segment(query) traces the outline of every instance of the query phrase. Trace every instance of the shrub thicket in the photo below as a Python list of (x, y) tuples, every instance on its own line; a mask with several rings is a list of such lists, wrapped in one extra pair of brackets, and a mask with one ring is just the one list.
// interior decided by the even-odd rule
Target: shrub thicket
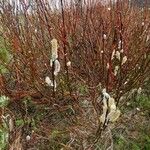
[[(81, 146), (90, 147), (93, 139), (90, 135), (95, 132), (97, 127), (96, 139), (96, 143), (101, 133), (106, 127), (99, 120), (102, 111), (102, 107), (100, 94), (104, 88), (115, 100), (117, 107), (124, 102), (124, 96), (133, 89), (137, 89), (143, 85), (150, 73), (150, 17), (150, 10), (147, 8), (144, 9), (131, 7), (126, 0), (122, 2), (118, 0), (117, 3), (110, 3), (104, 6), (98, 1), (89, 1), (77, 4), (64, 2), (60, 0), (59, 6), (55, 7), (54, 3), (40, 0), (36, 0), (31, 2), (20, 0), (20, 4), (4, 1), (0, 1), (0, 21), (1, 43), (4, 50), (1, 52), (0, 67), (1, 71), (0, 80), (0, 89), (1, 95), (6, 95), (10, 100), (9, 108), (16, 107), (13, 116), (19, 112), (25, 124), (33, 123), (33, 118), (36, 127), (42, 128), (38, 134), (43, 133), (46, 138), (46, 142), (50, 140), (47, 131), (58, 139), (51, 143), (59, 143), (59, 139), (64, 134), (57, 131), (50, 132), (53, 127), (53, 123), (58, 126), (61, 117), (63, 121), (63, 130), (71, 134), (64, 140), (73, 139), (79, 139), (74, 146), (78, 148)], [(61, 68), (59, 74), (55, 77), (54, 72), (56, 65), (50, 63), (52, 52), (52, 39), (58, 40), (58, 58)], [(45, 81), (46, 77), (52, 80), (52, 84), (57, 83), (57, 87), (49, 86)], [(64, 126), (67, 121), (67, 130)], [(6, 111), (2, 111), (2, 116)], [(47, 122), (44, 121), (48, 118)], [(33, 103), (31, 106), (29, 103)]]

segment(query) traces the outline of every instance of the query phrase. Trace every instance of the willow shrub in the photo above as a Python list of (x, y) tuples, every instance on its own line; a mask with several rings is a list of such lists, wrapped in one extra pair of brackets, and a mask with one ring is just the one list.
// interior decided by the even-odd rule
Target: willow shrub
[[(9, 52), (11, 59), (6, 64), (1, 58), (0, 64), (5, 66), (8, 72), (0, 76), (1, 85), (0, 83), (1, 94), (8, 96), (13, 101), (17, 101), (29, 97), (37, 103), (44, 104), (50, 107), (60, 103), (60, 100), (65, 100), (70, 99), (73, 106), (75, 105), (74, 109), (79, 110), (79, 104), (84, 98), (91, 102), (94, 109), (97, 113), (97, 118), (99, 118), (99, 111), (102, 110), (101, 105), (97, 100), (100, 95), (101, 90), (105, 88), (107, 92), (114, 98), (117, 106), (123, 102), (123, 96), (133, 89), (141, 87), (150, 73), (150, 16), (150, 12), (148, 8), (144, 8), (131, 7), (127, 1), (114, 3), (110, 3), (104, 6), (98, 1), (88, 2), (83, 4), (81, 3), (74, 4), (60, 1), (60, 5), (59, 6), (39, 0), (28, 2), (20, 1), (20, 4), (5, 2), (0, 2), (0, 12), (1, 34), (2, 37), (5, 41), (5, 46), (9, 48)], [(56, 78), (54, 74), (55, 66), (50, 63), (52, 52), (51, 53), (52, 45), (51, 40), (56, 39), (58, 43), (58, 58), (60, 65), (60, 72)], [(50, 84), (51, 79), (52, 82), (56, 81), (57, 85), (56, 89), (47, 85), (47, 80)], [(82, 88), (83, 93), (78, 92)], [(60, 109), (63, 110), (62, 106)]]

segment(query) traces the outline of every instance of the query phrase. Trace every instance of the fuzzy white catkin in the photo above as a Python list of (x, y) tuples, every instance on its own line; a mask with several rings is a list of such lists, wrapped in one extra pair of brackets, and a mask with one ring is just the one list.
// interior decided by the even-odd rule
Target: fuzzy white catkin
[(111, 98), (109, 97), (111, 96), (107, 93), (105, 87), (102, 91), (103, 97), (104, 95), (104, 100)]
[(146, 42), (148, 42), (150, 38), (150, 35), (147, 35), (146, 40)]
[(127, 59), (127, 56), (124, 56), (122, 60), (122, 65), (126, 63)]
[(57, 86), (56, 79), (54, 82), (54, 90), (56, 91)]
[(110, 122), (115, 122), (119, 117), (121, 113), (119, 109), (118, 109), (114, 111), (110, 111), (109, 115), (108, 113), (108, 118)]
[(10, 132), (13, 131), (14, 128), (14, 124), (12, 118), (10, 118), (9, 121), (9, 130)]
[[(104, 125), (104, 123), (107, 118), (106, 117), (106, 113), (108, 108), (107, 103), (108, 98), (109, 100), (110, 95), (107, 93), (105, 87), (102, 91), (103, 97), (103, 101), (102, 99), (103, 105), (103, 112), (101, 116), (100, 117), (100, 123), (101, 121)], [(106, 121), (106, 123), (107, 123), (107, 122)]]
[(108, 108), (107, 105), (107, 101), (105, 100), (103, 100), (103, 113), (100, 117), (100, 120), (103, 124), (105, 121), (106, 113)]
[(54, 81), (54, 85), (53, 82), (48, 76), (45, 78), (45, 82), (46, 82), (48, 86), (53, 87), (53, 85), (56, 92), (56, 90), (57, 84), (55, 79)]
[(120, 40), (118, 44), (118, 49), (122, 49), (121, 48), (122, 41)]
[(122, 49), (121, 48), (120, 53), (123, 53), (125, 51)]
[(71, 67), (71, 61), (68, 61), (66, 65), (69, 67), (70, 65)]
[(55, 65), (54, 75), (57, 76), (60, 71), (60, 62), (57, 60), (56, 59), (54, 63)]
[(48, 84), (46, 85), (53, 86), (53, 84), (51, 80), (48, 76), (47, 77), (46, 75), (45, 82)]
[(52, 58), (51, 56), (52, 61), (56, 60), (58, 57), (58, 43), (56, 39), (52, 39), (51, 41), (52, 51)]
[(35, 33), (37, 33), (37, 29), (35, 29)]
[(100, 122), (102, 122), (104, 124), (106, 116), (106, 113), (102, 112), (104, 113), (100, 116)]
[(108, 62), (106, 68), (109, 69), (110, 67), (109, 63)]
[(53, 64), (53, 60), (51, 59), (50, 59), (50, 64), (51, 68)]
[(119, 61), (120, 59), (120, 52), (118, 51), (116, 51), (116, 57)]
[(140, 95), (142, 92), (142, 88), (140, 86), (137, 91), (138, 94)]
[(104, 33), (103, 37), (106, 41), (107, 38), (106, 33), (105, 35)]
[(29, 141), (31, 138), (28, 134), (26, 137), (26, 141)]
[(113, 60), (115, 55), (115, 48), (112, 53), (111, 60)]
[(114, 73), (115, 77), (117, 75), (119, 68), (119, 66), (115, 66)]
[(116, 110), (116, 107), (114, 98), (110, 97), (109, 100), (109, 106), (111, 110)]
[[(103, 112), (101, 116), (100, 115), (100, 120), (103, 124), (104, 123), (106, 119), (106, 125), (109, 119), (110, 122), (115, 122), (119, 117), (121, 113), (119, 109), (117, 109), (114, 98), (110, 97), (110, 96), (106, 91), (106, 89), (103, 89), (102, 94), (104, 95), (103, 102)], [(107, 116), (106, 115), (107, 110), (109, 110), (109, 112)], [(107, 98), (108, 97), (110, 98), (108, 99), (105, 98), (105, 94)], [(107, 104), (107, 100), (108, 100), (108, 107)]]

